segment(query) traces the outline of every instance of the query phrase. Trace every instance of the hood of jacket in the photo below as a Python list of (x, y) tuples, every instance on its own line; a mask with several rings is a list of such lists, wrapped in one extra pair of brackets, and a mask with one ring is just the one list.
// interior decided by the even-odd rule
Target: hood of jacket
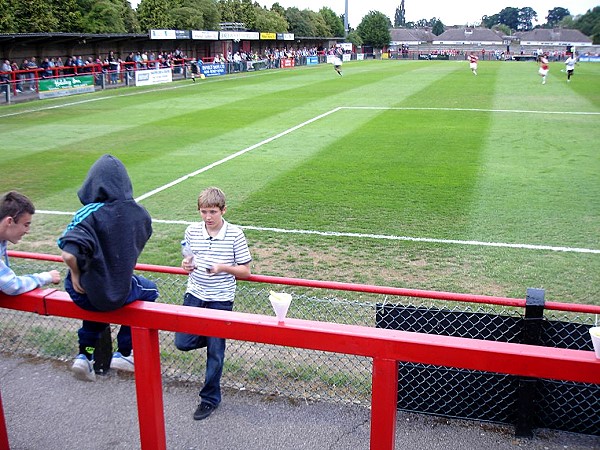
[(78, 192), (78, 196), (82, 204), (85, 205), (92, 203), (107, 203), (118, 201), (129, 200), (133, 198), (133, 189), (131, 181), (127, 171), (123, 163), (117, 158), (108, 154), (104, 154), (94, 163), (89, 170), (86, 178)]

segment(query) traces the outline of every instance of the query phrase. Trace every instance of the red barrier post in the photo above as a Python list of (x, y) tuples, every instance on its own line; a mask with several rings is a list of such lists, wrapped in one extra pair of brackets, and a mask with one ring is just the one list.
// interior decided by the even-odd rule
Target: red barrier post
[(158, 330), (136, 327), (132, 327), (132, 337), (135, 350), (135, 375), (141, 448), (145, 450), (166, 450), (166, 437), (163, 402)]
[(373, 362), (372, 385), (370, 450), (394, 450), (395, 445), (397, 408), (398, 386), (398, 362), (394, 360), (384, 359), (374, 357)]
[(4, 414), (1, 395), (0, 396), (0, 449), (4, 449), (8, 450), (10, 449), (9, 445), (8, 434)]

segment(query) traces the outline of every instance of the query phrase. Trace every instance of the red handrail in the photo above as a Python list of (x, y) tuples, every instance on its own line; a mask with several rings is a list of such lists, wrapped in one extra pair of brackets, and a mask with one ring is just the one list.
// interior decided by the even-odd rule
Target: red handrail
[[(282, 277), (258, 275), (251, 275), (246, 281), (262, 283), (288, 285), (335, 290), (361, 292), (395, 296), (401, 296), (471, 303), (488, 304), (510, 307), (526, 307), (526, 299), (458, 293), (379, 286), (361, 284), (325, 281)], [(579, 313), (600, 314), (600, 305), (591, 305), (555, 302), (545, 302), (544, 307), (545, 309)], [(181, 268), (146, 264), (137, 264), (136, 269), (142, 271), (187, 275)], [(44, 254), (16, 251), (8, 251), (9, 256), (23, 258), (59, 262), (63, 262), (59, 256)]]

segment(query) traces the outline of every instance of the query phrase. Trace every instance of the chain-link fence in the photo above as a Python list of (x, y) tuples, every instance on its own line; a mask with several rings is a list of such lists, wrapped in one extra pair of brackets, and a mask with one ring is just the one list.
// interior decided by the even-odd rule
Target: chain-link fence
[[(523, 309), (482, 304), (474, 306), (463, 303), (328, 290), (245, 282), (239, 282), (234, 309), (239, 312), (274, 315), (268, 299), (270, 290), (286, 291), (294, 295), (287, 317), (356, 325), (511, 342), (521, 342), (525, 319)], [(302, 399), (370, 405), (371, 381), (372, 362), (370, 358), (233, 340), (228, 340), (222, 383), (224, 387)], [(512, 424), (518, 421), (521, 377), (445, 367), (399, 362), (398, 409), (407, 411)], [(600, 435), (599, 406), (600, 386), (547, 380), (535, 380), (535, 393), (533, 426)], [(43, 316), (4, 309), (0, 318), (0, 343), (4, 351), (67, 360), (73, 358), (77, 351), (78, 320)], [(592, 350), (588, 331), (594, 319), (590, 314), (551, 313), (542, 319), (541, 345)], [(206, 359), (203, 352), (180, 352), (175, 348), (173, 333), (160, 331), (162, 375), (166, 378), (203, 383)], [(161, 294), (159, 302), (181, 305), (185, 289), (186, 277), (148, 271), (145, 276), (156, 282)], [(48, 270), (50, 263), (12, 258), (12, 266), (19, 274)]]

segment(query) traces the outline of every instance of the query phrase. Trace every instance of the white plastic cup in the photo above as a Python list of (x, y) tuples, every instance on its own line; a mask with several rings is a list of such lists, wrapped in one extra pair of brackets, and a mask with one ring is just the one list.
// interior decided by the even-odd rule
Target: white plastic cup
[(288, 311), (292, 298), (291, 294), (283, 293), (278, 293), (274, 296), (275, 292), (270, 294), (269, 299), (273, 308), (279, 323), (283, 323)]
[(595, 353), (596, 358), (600, 360), (600, 326), (596, 326), (598, 327), (593, 327), (589, 329), (589, 331), (592, 341), (593, 346)]

